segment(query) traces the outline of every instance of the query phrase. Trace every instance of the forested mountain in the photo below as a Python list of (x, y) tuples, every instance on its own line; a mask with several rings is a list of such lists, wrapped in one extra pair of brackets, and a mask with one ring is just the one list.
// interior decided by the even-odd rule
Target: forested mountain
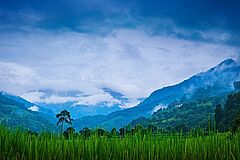
[[(186, 80), (178, 84), (160, 89), (155, 91), (141, 103), (134, 107), (113, 112), (106, 115), (97, 115), (87, 116), (74, 120), (73, 124), (76, 129), (79, 130), (85, 127), (94, 128), (99, 127), (107, 129), (117, 128), (118, 129), (131, 123), (133, 125), (139, 124), (146, 125), (155, 125), (158, 127), (172, 129), (177, 126), (181, 126), (186, 128), (191, 127), (206, 127), (209, 120), (213, 123), (215, 107), (218, 105), (224, 106), (227, 99), (227, 95), (231, 93), (234, 90), (233, 83), (239, 80), (240, 80), (240, 64), (232, 59), (228, 59), (216, 66), (208, 70), (208, 71), (197, 74)], [(56, 123), (57, 119), (55, 118), (56, 110), (54, 113), (51, 109), (46, 109), (40, 105), (36, 105), (23, 99), (20, 97), (11, 95), (1, 91), (0, 100), (1, 109), (0, 112), (0, 118), (1, 122), (10, 126), (13, 127), (21, 125), (27, 128), (34, 130), (48, 129), (53, 130), (56, 128)], [(124, 101), (127, 99), (121, 99), (122, 96), (119, 95), (110, 90), (105, 90), (110, 94), (114, 94), (114, 97)], [(60, 108), (70, 110), (71, 114), (77, 116), (78, 112), (72, 111), (67, 104), (66, 106), (60, 106)], [(237, 88), (239, 84), (235, 83), (235, 87)]]
[[(190, 128), (199, 128), (199, 127), (207, 129), (210, 122), (210, 127), (214, 128), (214, 114), (215, 108), (217, 104), (224, 104), (227, 98), (227, 94), (224, 94), (216, 96), (210, 96), (208, 93), (215, 92), (214, 87), (209, 87), (206, 89), (199, 88), (193, 95), (191, 99), (185, 99), (177, 100), (172, 103), (166, 108), (162, 108), (154, 113), (148, 118), (136, 121), (136, 120), (132, 121), (132, 125), (140, 124), (146, 127), (150, 125), (164, 129), (167, 131), (173, 131), (181, 129), (188, 130), (188, 132)], [(202, 91), (205, 90), (205, 92)]]
[(30, 130), (35, 131), (47, 130), (48, 131), (55, 131), (57, 130), (56, 125), (50, 120), (54, 121), (53, 118), (46, 114), (40, 111), (39, 107), (30, 102), (27, 101), (17, 96), (11, 95), (5, 92), (0, 92), (0, 122), (5, 125), (9, 127), (14, 128), (20, 127), (21, 128)]
[[(186, 104), (182, 106), (182, 107), (187, 109), (195, 105), (201, 105), (205, 106), (205, 108), (207, 113), (210, 108), (207, 106), (211, 106), (211, 119), (213, 116), (213, 106), (211, 102), (215, 97), (220, 97), (226, 95), (232, 91), (233, 91), (233, 82), (240, 80), (240, 63), (231, 59), (227, 59), (216, 66), (208, 70), (208, 71), (197, 74), (186, 80), (178, 84), (160, 89), (155, 91), (147, 98), (143, 102), (136, 106), (132, 108), (126, 109), (121, 111), (117, 111), (104, 116), (99, 117), (97, 122), (94, 120), (95, 116), (86, 117), (79, 119), (75, 121), (75, 125), (77, 128), (88, 127), (96, 127), (96, 126), (105, 128), (110, 129), (114, 127), (119, 128), (125, 126), (133, 120), (139, 117), (148, 117), (155, 111), (161, 108), (166, 108), (170, 104), (177, 101), (182, 101), (180, 100), (185, 99), (194, 104)], [(194, 103), (190, 101), (198, 100), (199, 98), (206, 100), (199, 102), (195, 101)], [(205, 110), (199, 111), (199, 115), (200, 113), (205, 111)]]

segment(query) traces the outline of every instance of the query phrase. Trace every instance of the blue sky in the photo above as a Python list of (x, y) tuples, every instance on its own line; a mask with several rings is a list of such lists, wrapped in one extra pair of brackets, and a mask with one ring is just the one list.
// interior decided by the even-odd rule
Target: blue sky
[(148, 96), (153, 91), (164, 86), (177, 83), (194, 74), (206, 70), (227, 58), (238, 59), (240, 42), (240, 18), (238, 8), (240, 2), (232, 0), (195, 1), (185, 0), (162, 1), (144, 0), (133, 1), (85, 0), (20, 0), (16, 1), (10, 0), (0, 0), (0, 76), (4, 80), (0, 82), (1, 90), (5, 90), (16, 94), (23, 95), (30, 100), (40, 100), (37, 90), (45, 88), (56, 90), (78, 90), (90, 96), (98, 96), (98, 100), (115, 101), (110, 95), (106, 95), (101, 88), (110, 88), (121, 93), (129, 98), (136, 99)]

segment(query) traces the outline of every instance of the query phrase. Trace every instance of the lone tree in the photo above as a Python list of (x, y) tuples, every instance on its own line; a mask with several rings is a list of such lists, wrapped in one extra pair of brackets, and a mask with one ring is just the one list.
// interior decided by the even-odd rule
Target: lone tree
[(58, 125), (60, 124), (61, 126), (61, 135), (63, 133), (63, 129), (64, 123), (72, 124), (72, 120), (74, 119), (71, 119), (70, 112), (66, 111), (68, 110), (65, 110), (61, 111), (58, 115), (57, 113), (56, 118), (58, 118), (57, 126)]

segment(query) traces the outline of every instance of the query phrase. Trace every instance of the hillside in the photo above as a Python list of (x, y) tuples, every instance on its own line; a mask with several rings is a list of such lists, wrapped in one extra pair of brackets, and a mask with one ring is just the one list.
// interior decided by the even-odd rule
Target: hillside
[(213, 89), (210, 95), (203, 95), (206, 97), (213, 96), (217, 96), (231, 92), (233, 89), (233, 82), (240, 80), (240, 64), (232, 59), (227, 59), (216, 66), (208, 70), (208, 71), (197, 74), (182, 82), (178, 84), (160, 89), (155, 91), (147, 98), (143, 102), (136, 106), (132, 108), (126, 109), (121, 111), (117, 111), (104, 116), (99, 117), (98, 121), (94, 121), (95, 116), (87, 117), (82, 118), (75, 121), (75, 127), (79, 129), (85, 127), (97, 127), (95, 126), (102, 127), (108, 129), (114, 128), (119, 128), (124, 126), (129, 123), (134, 119), (141, 117), (147, 117), (151, 115), (154, 111), (162, 107), (166, 107), (173, 102), (180, 99), (184, 97), (188, 99), (191, 99), (194, 92), (200, 88), (215, 87), (215, 91)]
[[(228, 94), (224, 94), (220, 96), (210, 96), (208, 97), (200, 96), (199, 90), (201, 90), (201, 94), (205, 95), (215, 89), (210, 87), (203, 92), (202, 93), (202, 89), (197, 90), (191, 99), (189, 100), (176, 101), (172, 103), (165, 109), (160, 109), (148, 118), (142, 119), (137, 119), (132, 121), (132, 125), (140, 124), (146, 127), (150, 125), (156, 127), (161, 128), (167, 131), (179, 131), (179, 129), (189, 130), (190, 128), (192, 129), (200, 127), (206, 129), (208, 128), (210, 123), (211, 128), (216, 128), (220, 131), (229, 130), (233, 125), (235, 118), (237, 114), (240, 110), (240, 92), (236, 89), (232, 92)], [(217, 120), (214, 122), (216, 116), (217, 116)], [(217, 111), (218, 115), (216, 115)]]
[(52, 120), (54, 119), (50, 117), (42, 112), (41, 112), (34, 110), (38, 108), (38, 107), (31, 103), (19, 97), (8, 94), (4, 92), (0, 92), (0, 123), (12, 128), (20, 127), (26, 129), (34, 131), (48, 130), (49, 131), (56, 131), (56, 125), (49, 121)]
[(172, 103), (166, 108), (164, 108), (160, 109), (152, 114), (149, 118), (136, 121), (136, 120), (132, 121), (132, 125), (140, 124), (144, 126), (147, 126), (152, 125), (166, 130), (167, 131), (171, 131), (178, 130), (178, 128), (183, 128), (186, 130), (200, 127), (206, 129), (209, 127), (209, 122), (213, 128), (214, 124), (214, 113), (216, 106), (216, 105), (220, 104), (224, 105), (225, 102), (227, 98), (227, 95), (225, 94), (220, 95), (216, 96), (210, 96), (206, 97), (206, 92), (211, 92), (212, 87), (207, 88), (204, 93), (201, 88), (195, 92), (195, 93), (191, 99), (185, 100), (176, 101)]

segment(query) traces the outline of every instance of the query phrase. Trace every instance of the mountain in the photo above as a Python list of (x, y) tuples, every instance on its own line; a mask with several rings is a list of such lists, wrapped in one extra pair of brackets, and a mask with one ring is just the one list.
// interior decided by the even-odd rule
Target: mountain
[(173, 101), (182, 97), (183, 95), (190, 96), (192, 95), (193, 91), (201, 87), (211, 86), (214, 85), (218, 84), (222, 88), (222, 92), (229, 91), (233, 89), (233, 82), (234, 82), (240, 79), (240, 64), (237, 62), (231, 59), (227, 59), (215, 67), (212, 68), (206, 72), (203, 72), (193, 76), (190, 78), (176, 85), (163, 88), (155, 91), (142, 103), (142, 105), (155, 104), (161, 104), (166, 105)]
[[(113, 112), (105, 116), (98, 117), (98, 121), (94, 121), (95, 116), (85, 117), (79, 119), (74, 122), (76, 128), (80, 129), (84, 127), (102, 127), (108, 129), (114, 128), (119, 128), (124, 126), (129, 123), (133, 120), (139, 117), (149, 117), (152, 113), (160, 108), (164, 108), (173, 102), (178, 100), (185, 99), (190, 99), (193, 97), (193, 93), (198, 94), (198, 96), (206, 96), (205, 99), (209, 96), (219, 96), (223, 94), (231, 92), (233, 89), (233, 82), (240, 80), (240, 64), (232, 59), (227, 59), (216, 66), (212, 68), (205, 72), (199, 73), (180, 83), (172, 86), (162, 88), (155, 91), (147, 98), (141, 103), (134, 107), (127, 109)], [(203, 94), (199, 94), (203, 90), (209, 87), (215, 87), (215, 89), (208, 93), (210, 95)]]
[(47, 115), (43, 113), (41, 108), (32, 103), (27, 101), (21, 97), (12, 95), (1, 91), (0, 94), (0, 123), (6, 125), (11, 128), (20, 127), (34, 131), (48, 130), (49, 131), (55, 131), (57, 130), (56, 125), (51, 122), (51, 119), (53, 122), (53, 119)]
[(122, 109), (123, 107), (136, 101), (140, 101), (140, 99), (138, 100), (125, 98), (124, 95), (118, 92), (112, 90), (108, 88), (101, 88), (101, 93), (93, 95), (86, 95), (79, 91), (56, 91), (49, 89), (43, 89), (36, 91), (32, 91), (22, 96), (25, 97), (31, 100), (31, 97), (38, 97), (36, 101), (34, 103), (43, 108), (54, 111), (51, 113), (53, 117), (54, 116), (58, 113), (65, 109), (66, 109), (71, 112), (71, 114), (72, 118), (77, 119), (85, 116), (102, 115), (106, 115), (115, 111), (123, 110)]
[[(197, 97), (195, 97), (188, 99), (177, 101), (172, 102), (174, 103), (169, 104), (167, 108), (163, 108), (158, 110), (151, 115), (150, 117), (143, 119), (136, 119), (131, 122), (131, 126), (132, 125), (140, 124), (145, 127), (151, 125), (170, 131), (178, 130), (177, 128), (181, 126), (182, 127), (190, 129), (201, 127), (203, 129), (207, 129), (209, 121), (210, 121), (213, 126), (214, 122), (214, 111), (217, 104), (224, 104), (224, 101), (225, 103), (227, 97), (227, 93), (221, 95), (208, 97), (204, 95), (200, 97), (199, 93), (197, 93)], [(205, 91), (210, 91), (211, 86)], [(201, 88), (201, 93), (203, 93)], [(198, 89), (196, 92), (199, 92)]]
[(44, 116), (48, 118), (46, 119), (50, 119), (50, 120), (55, 122), (55, 118), (53, 121), (53, 117), (55, 117), (55, 115), (53, 111), (49, 109), (43, 108), (45, 107), (40, 107), (40, 106), (34, 103), (30, 102), (19, 96), (14, 95), (3, 91), (0, 92), (5, 97), (13, 101), (15, 101), (19, 103), (20, 103), (26, 107), (24, 108), (28, 108), (29, 110), (41, 113)]
[[(168, 107), (164, 109), (160, 109), (156, 112), (152, 114), (149, 118), (139, 119), (134, 120), (130, 123), (133, 125), (140, 124), (146, 127), (150, 125), (169, 131), (181, 131), (178, 129), (183, 129), (186, 131), (190, 129), (201, 127), (203, 129), (207, 129), (209, 126), (209, 121), (212, 128), (216, 122), (216, 126), (219, 131), (229, 130), (232, 125), (240, 107), (240, 93), (238, 89), (237, 89), (235, 85), (235, 90), (229, 93), (224, 93), (220, 95), (213, 95), (212, 93), (216, 92), (216, 86), (210, 86), (204, 89), (200, 88), (195, 91), (191, 99), (187, 99), (173, 102)], [(217, 110), (218, 114), (217, 119), (214, 123), (214, 115)], [(234, 83), (239, 85), (240, 83), (239, 81)]]

